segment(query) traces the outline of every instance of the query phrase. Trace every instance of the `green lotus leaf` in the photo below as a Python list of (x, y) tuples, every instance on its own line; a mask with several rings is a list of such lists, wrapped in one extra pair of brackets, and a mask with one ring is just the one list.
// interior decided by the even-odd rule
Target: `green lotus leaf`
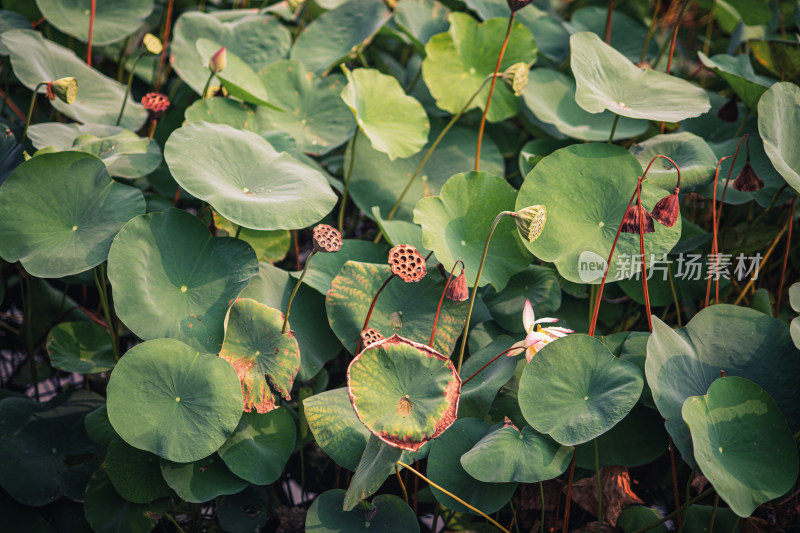
[(340, 489), (333, 489), (320, 494), (311, 505), (306, 515), (305, 531), (316, 533), (336, 533), (340, 532), (361, 533), (368, 533), (376, 531), (390, 533), (415, 533), (420, 531), (419, 523), (412, 509), (401, 499), (396, 496), (388, 494), (375, 497), (370, 504), (367, 504), (368, 509), (359, 508), (348, 511), (343, 511), (343, 503), (345, 499), (345, 491)]
[[(465, 13), (452, 12), (449, 16), (450, 26), (449, 31), (432, 36), (425, 48), (426, 56), (422, 65), (423, 78), (438, 107), (455, 115), (464, 107), (486, 78), (493, 75), (507, 24), (506, 20), (491, 19), (481, 23)], [(517, 63), (531, 63), (535, 61), (537, 49), (530, 31), (519, 22), (515, 22), (500, 67), (500, 72)], [(497, 122), (515, 116), (520, 110), (519, 98), (503, 83), (497, 82), (487, 117), (489, 122)], [(467, 109), (485, 108), (490, 83), (486, 84)]]
[[(617, 525), (626, 533), (632, 533), (653, 523), (660, 520), (661, 516), (658, 510), (654, 508), (646, 507), (642, 505), (631, 505), (623, 510), (618, 519)], [(661, 524), (649, 529), (653, 533), (667, 533), (668, 530), (666, 524)]]
[(353, 113), (360, 129), (369, 139), (374, 149), (387, 154), (390, 160), (409, 157), (419, 152), (427, 143), (430, 126), (428, 118), (422, 105), (414, 98), (406, 94), (396, 79), (375, 69), (360, 68), (353, 71), (343, 68), (348, 81), (341, 93), (341, 97)]
[(68, 372), (74, 372), (84, 374), (104, 372), (112, 369), (116, 362), (108, 331), (94, 322), (82, 321), (63, 322), (55, 326), (48, 335), (46, 345), (51, 364), (55, 367)]
[[(26, 17), (19, 13), (3, 9), (0, 9), (0, 33), (15, 29), (31, 29), (31, 22)], [(8, 49), (0, 41), (0, 55), (9, 55)]]
[(676, 122), (701, 115), (710, 109), (710, 104), (704, 90), (682, 79), (653, 70), (638, 68), (620, 53), (602, 41), (595, 33), (579, 32), (570, 36), (571, 54), (571, 67), (576, 80), (576, 103), (591, 114), (608, 110), (625, 117), (661, 121)]
[[(137, 30), (153, 10), (153, 0), (102, 0), (96, 3), (92, 36), (92, 44), (97, 45), (106, 45), (121, 40)], [(50, 24), (59, 30), (83, 42), (87, 42), (89, 38), (87, 16), (94, 2), (87, 0), (36, 0), (36, 5)]]
[[(393, 281), (381, 292), (371, 316), (370, 327), (375, 328), (386, 337), (396, 334), (415, 341), (429, 341), (438, 302), (446, 284), (441, 277), (429, 274), (418, 283), (405, 283), (398, 279)], [(331, 328), (348, 351), (355, 353), (359, 337), (370, 305), (374, 295), (390, 274), (389, 266), (347, 261), (333, 281), (327, 295), (326, 308)], [(467, 310), (467, 302), (456, 302), (445, 298), (437, 326), (436, 336), (433, 348), (441, 354), (451, 354), (462, 331)]]
[(413, 246), (423, 255), (427, 257), (430, 252), (423, 244), (423, 239), (421, 227), (411, 222), (399, 219), (386, 220), (382, 217), (379, 206), (372, 207), (372, 214), (381, 231), (386, 240), (390, 245), (395, 246), (399, 244), (407, 244)]
[(166, 144), (165, 159), (176, 181), (190, 194), (208, 202), (223, 216), (235, 223), (251, 229), (268, 230), (304, 228), (322, 219), (336, 205), (336, 197), (322, 174), (285, 153), (279, 153), (265, 139), (249, 131), (238, 130), (226, 125), (198, 122), (183, 126), (172, 134)]
[(501, 483), (508, 482), (532, 483), (552, 479), (565, 472), (572, 458), (573, 450), (569, 447), (559, 445), (549, 437), (538, 433), (528, 426), (518, 429), (512, 425), (508, 424), (487, 434), (469, 451), (461, 456), (461, 465), (469, 475), (480, 481)]
[(59, 395), (48, 403), (39, 403), (27, 398), (7, 397), (0, 402), (0, 452), (4, 459), (0, 464), (0, 486), (17, 501), (30, 506), (42, 506), (65, 496), (73, 499), (80, 499), (89, 478), (102, 460), (102, 448), (92, 441), (84, 428), (83, 419), (90, 412), (102, 404), (102, 398), (88, 391), (77, 390)]
[[(642, 170), (640, 163), (628, 152), (619, 146), (597, 143), (570, 146), (557, 151), (541, 160), (526, 178), (517, 197), (516, 210), (532, 205), (545, 205), (547, 209), (547, 221), (539, 238), (533, 242), (524, 244), (538, 259), (554, 262), (560, 274), (569, 281), (577, 283), (600, 283), (615, 235)], [(637, 256), (640, 252), (639, 234), (621, 233), (608, 273), (608, 281), (631, 276), (639, 270), (638, 264), (629, 269), (619, 258)], [(646, 253), (660, 257), (671, 250), (678, 241), (681, 233), (681, 217), (671, 229), (656, 223), (655, 232), (645, 235)], [(664, 190), (645, 181), (642, 187), (642, 203), (649, 211), (664, 195)], [(598, 268), (586, 270), (593, 265)]]
[[(480, 375), (462, 385), (461, 394), (459, 404), (458, 418), (472, 417), (482, 419), (487, 415), (499, 391), (513, 377), (519, 358), (502, 356), (481, 371)], [(514, 343), (514, 339), (506, 335), (499, 335), (487, 345), (473, 352), (471, 356), (463, 363), (461, 375), (465, 381), (499, 354), (510, 347)]]
[(257, 259), (261, 262), (274, 263), (285, 258), (291, 245), (291, 233), (287, 230), (278, 230), (268, 231), (254, 230), (236, 225), (214, 211), (213, 213), (214, 221), (218, 236), (234, 236), (238, 233), (238, 238), (248, 243), (256, 253)]
[(159, 213), (153, 213), (137, 217), (126, 225), (116, 237), (109, 253), (108, 275), (113, 288), (115, 308), (120, 319), (133, 332), (142, 339), (169, 337), (184, 341), (207, 353), (217, 353), (221, 347), (224, 333), (223, 323), (230, 304), (258, 271), (258, 264), (253, 251), (245, 242), (231, 238), (213, 238), (201, 220), (184, 211), (169, 209)]
[(94, 532), (101, 533), (146, 533), (154, 529), (158, 521), (158, 517), (166, 512), (166, 499), (145, 504), (132, 503), (121, 496), (115, 489), (106, 471), (105, 467), (101, 465), (94, 473), (85, 488), (84, 503), (85, 517)]
[(124, 441), (119, 436), (115, 436), (110, 443), (106, 452), (105, 469), (108, 476), (117, 493), (130, 502), (143, 504), (162, 497), (169, 497), (175, 495), (162, 476), (158, 456), (149, 452), (135, 448)]
[[(437, 258), (449, 272), (459, 258), (464, 261), (466, 269), (465, 273), (468, 285), (474, 285), (487, 235), (495, 218), (501, 211), (512, 211), (516, 190), (503, 179), (485, 172), (467, 172), (452, 176), (442, 188), (440, 196), (420, 199), (414, 211), (414, 221), (422, 227), (424, 245), (435, 253)], [(480, 286), (491, 284), (499, 291), (503, 289), (511, 276), (521, 271), (530, 264), (531, 260), (523, 245), (513, 220), (509, 217), (503, 217), (492, 238), (488, 254), (484, 263)]]
[(274, 62), (259, 71), (258, 76), (270, 95), (270, 102), (285, 111), (277, 111), (267, 108), (257, 108), (258, 123), (266, 130), (285, 131), (293, 137), (302, 151), (315, 155), (323, 155), (347, 141), (352, 134), (355, 126), (352, 115), (339, 96), (344, 85), (344, 77), (338, 74), (320, 78), (307, 70), (303, 63), (293, 60)]
[[(709, 185), (713, 181), (717, 162), (714, 152), (702, 138), (688, 132), (657, 135), (640, 143), (633, 145), (630, 150), (640, 163), (644, 171), (656, 155), (662, 155), (672, 158), (680, 169), (681, 177), (681, 192), (690, 192)], [(653, 161), (646, 177), (649, 183), (671, 193), (677, 184), (677, 175), (674, 166), (663, 158), (658, 158)]]
[(762, 95), (776, 80), (756, 74), (747, 55), (732, 56), (727, 54), (717, 54), (710, 58), (701, 52), (697, 54), (704, 66), (725, 80), (749, 109), (755, 109)]
[[(491, 431), (488, 424), (473, 418), (461, 418), (456, 421), (450, 429), (434, 441), (428, 456), (427, 475), (432, 481), (485, 513), (493, 513), (505, 506), (517, 488), (517, 482), (501, 483), (489, 483), (476, 480), (465, 471), (460, 462), (460, 457), (471, 449)], [(434, 496), (438, 502), (450, 509), (460, 512), (468, 512), (467, 507), (435, 488), (431, 487)]]
[[(326, 295), (335, 277), (347, 261), (355, 261), (371, 263), (379, 263), (387, 259), (390, 247), (382, 243), (378, 244), (358, 239), (343, 239), (343, 245), (337, 253), (317, 254), (307, 269), (303, 282), (322, 294)], [(299, 277), (300, 272), (290, 274), (294, 277)]]
[[(794, 283), (789, 290), (789, 296), (791, 307), (795, 312), (800, 313), (800, 283)], [(794, 343), (800, 350), (800, 317), (793, 319), (790, 325), (790, 332)]]
[(800, 131), (800, 87), (792, 83), (785, 82), (774, 84), (763, 96), (758, 106), (758, 121), (759, 133), (764, 143), (764, 149), (774, 167), (794, 190), (800, 195), (800, 154), (796, 149), (796, 142)]
[(340, 63), (352, 52), (354, 48), (371, 39), (390, 18), (391, 14), (384, 2), (377, 0), (349, 0), (321, 15), (300, 33), (291, 50), (290, 58), (304, 64), (313, 73), (319, 75)]
[(315, 441), (339, 466), (355, 472), (371, 434), (358, 418), (350, 402), (346, 387), (330, 390), (311, 396), (303, 401), (305, 418), (314, 436)]
[[(116, 124), (122, 101), (125, 96), (125, 86), (106, 76), (89, 66), (72, 51), (42, 37), (40, 33), (29, 30), (11, 30), (0, 34), (0, 45), (5, 46), (10, 53), (10, 59), (16, 78), (31, 91), (40, 83), (54, 80), (65, 77), (75, 77), (80, 88), (73, 104), (68, 104), (57, 98), (49, 102), (56, 110), (68, 117), (80, 122), (96, 124)], [(120, 126), (133, 130), (138, 130), (146, 120), (147, 114), (142, 105), (137, 102), (129, 95), (125, 110)]]
[[(300, 368), (297, 378), (302, 381), (307, 381), (314, 377), (328, 361), (334, 358), (341, 351), (341, 346), (328, 325), (324, 297), (303, 285), (299, 289), (293, 302), (291, 317), (288, 328), (294, 334), (300, 350)], [(250, 298), (284, 313), (291, 293), (294, 289), (296, 282), (287, 272), (268, 264), (261, 263), (258, 275), (252, 279), (250, 283), (240, 295), (244, 298)], [(311, 263), (323, 258), (324, 254), (318, 254)]]
[[(630, 17), (618, 9), (613, 14), (611, 29), (611, 40), (610, 45), (634, 63), (638, 63), (641, 57), (642, 48), (647, 37), (648, 30), (638, 21)], [(575, 11), (570, 18), (569, 22), (565, 24), (570, 29), (570, 33), (581, 31), (593, 32), (601, 38), (605, 36), (605, 27), (608, 14), (607, 8), (596, 6), (587, 6)], [(659, 48), (655, 40), (650, 39), (646, 53), (645, 58), (649, 57), (654, 59), (658, 56)]]
[(711, 384), (706, 396), (690, 396), (683, 404), (682, 415), (691, 432), (695, 458), (701, 470), (718, 493), (739, 517), (748, 517), (760, 505), (784, 494), (792, 488), (797, 477), (798, 453), (792, 434), (777, 404), (760, 386), (744, 378), (731, 376), (718, 379)]
[(201, 503), (212, 500), (218, 496), (238, 493), (247, 486), (248, 482), (233, 474), (216, 453), (190, 463), (178, 463), (165, 460), (161, 460), (161, 471), (164, 478), (171, 488), (184, 500), (195, 503)]
[(753, 53), (755, 60), (768, 71), (782, 80), (797, 82), (800, 77), (800, 43), (788, 40), (750, 40), (747, 45)]
[(530, 301), (536, 316), (541, 317), (551, 316), (561, 305), (561, 290), (556, 273), (550, 268), (530, 264), (528, 268), (510, 278), (509, 283), (503, 291), (499, 292), (490, 290), (483, 296), (483, 300), (495, 321), (505, 330), (517, 333), (524, 333), (522, 314), (526, 300)]
[(262, 123), (259, 111), (270, 108), (255, 106), (230, 98), (220, 97), (211, 97), (197, 100), (185, 110), (185, 124), (200, 122), (205, 122), (228, 125), (238, 130), (245, 130), (260, 134), (265, 133), (271, 129), (268, 125)]
[(115, 177), (134, 178), (144, 176), (154, 171), (161, 164), (161, 149), (155, 140), (140, 137), (131, 131), (120, 127), (97, 124), (69, 124), (53, 122), (32, 125), (27, 134), (35, 148), (42, 149), (53, 147), (58, 151), (77, 151), (89, 153), (103, 160), (110, 174)]
[(411, 39), (418, 52), (423, 53), (424, 47), (433, 35), (447, 31), (449, 24), (447, 18), (450, 12), (448, 8), (437, 0), (410, 0), (397, 4), (394, 10), (394, 20), (397, 24)]
[(666, 422), (666, 427), (685, 460), (693, 464), (692, 445), (689, 432), (681, 416), (682, 405), (688, 397), (704, 395), (723, 369), (727, 376), (740, 376), (755, 382), (774, 398), (793, 431), (800, 429), (800, 406), (796, 400), (795, 384), (800, 377), (800, 358), (796, 357), (796, 349), (790, 337), (788, 326), (781, 321), (748, 308), (720, 304), (703, 309), (682, 329), (675, 330), (655, 317), (653, 321), (653, 331), (648, 342), (645, 367), (648, 384), (651, 388), (656, 406)]
[(215, 512), (220, 525), (224, 531), (232, 533), (251, 533), (261, 530), (268, 520), (268, 514), (271, 510), (269, 503), (269, 490), (265, 487), (251, 485), (237, 494), (229, 495), (219, 502), (219, 506)]
[(375, 493), (383, 484), (386, 479), (395, 469), (396, 462), (401, 459), (402, 450), (383, 442), (374, 435), (370, 435), (359, 463), (345, 495), (342, 507), (344, 511), (350, 511), (354, 508), (364, 499)]
[[(384, 217), (388, 215), (444, 125), (434, 121), (429, 142), (416, 154), (410, 157), (391, 161), (388, 156), (363, 142), (363, 138), (358, 138), (349, 191), (355, 203), (369, 215), (374, 205), (379, 207)], [(404, 197), (391, 221), (412, 221), (414, 207), (420, 198), (438, 195), (443, 185), (455, 172), (471, 170), (474, 166), (475, 147), (477, 140), (477, 131), (456, 125), (445, 136), (433, 152), (420, 173)], [(502, 177), (505, 172), (503, 158), (496, 144), (488, 135), (483, 140), (481, 167), (485, 171)], [(345, 157), (348, 162), (351, 155), (349, 149)]]
[(460, 393), (461, 381), (452, 362), (446, 357), (427, 346), (396, 335), (373, 344), (362, 351), (351, 361), (347, 371), (348, 393), (358, 417), (370, 431), (380, 439), (392, 446), (411, 451), (418, 451), (422, 445), (438, 436), (452, 424), (456, 417)]
[(230, 309), (226, 322), (225, 338), (219, 355), (233, 366), (241, 382), (244, 401), (244, 412), (250, 412), (254, 407), (258, 413), (266, 413), (278, 407), (279, 395), (288, 401), (293, 383), (300, 366), (300, 354), (299, 347), (293, 333), (289, 330), (285, 333), (281, 333), (284, 317), (280, 311), (248, 298), (238, 298)]
[(201, 93), (210, 74), (207, 63), (197, 49), (196, 44), (199, 38), (210, 39), (226, 47), (226, 51), (239, 57), (256, 72), (268, 64), (287, 57), (291, 43), (290, 31), (281, 24), (279, 20), (268, 15), (260, 15), (248, 10), (210, 12), (185, 11), (176, 21), (174, 27), (174, 37), (170, 47), (171, 52), (170, 63), (180, 78), (185, 82), (197, 93)]
[(8, 262), (20, 261), (30, 274), (41, 277), (60, 277), (83, 272), (106, 261), (113, 238), (129, 220), (145, 212), (144, 198), (140, 190), (112, 181), (100, 159), (87, 154), (67, 152), (43, 155), (32, 159), (17, 167), (0, 189), (0, 211), (15, 214), (0, 219), (0, 255)]
[(551, 343), (538, 352), (526, 367), (521, 377), (518, 394), (520, 407), (526, 420), (537, 431), (548, 434), (560, 444), (571, 446), (587, 442), (602, 435), (613, 427), (629, 413), (640, 397), (643, 385), (641, 371), (632, 363), (615, 357), (601, 341), (586, 335), (572, 334)]
[[(268, 100), (267, 91), (254, 71), (246, 62), (233, 52), (226, 49), (226, 67), (220, 72), (216, 73), (216, 77), (222, 84), (231, 96), (252, 104), (272, 106)], [(202, 62), (207, 65), (213, 56), (223, 46), (217, 42), (206, 38), (201, 38), (196, 41), (195, 45)]]
[(204, 458), (219, 448), (234, 431), (242, 414), (241, 385), (231, 365), (215, 355), (202, 354), (176, 339), (158, 339), (144, 342), (129, 350), (120, 360), (111, 375), (107, 390), (109, 420), (118, 434), (130, 445), (156, 454), (171, 461), (189, 462)]
[(93, 441), (105, 447), (109, 445), (113, 438), (117, 436), (108, 419), (106, 403), (89, 412), (84, 418), (84, 426), (87, 433)]
[[(524, 104), (539, 121), (552, 125), (565, 136), (581, 140), (604, 141), (608, 139), (616, 116), (608, 110), (595, 115), (586, 111), (575, 102), (575, 80), (556, 70), (545, 68), (536, 68), (529, 74), (529, 81), (523, 96)], [(646, 121), (630, 119), (622, 116), (618, 121), (613, 140), (620, 140), (638, 136), (644, 133), (648, 125)]]
[[(731, 509), (718, 506), (716, 509), (710, 505), (691, 505), (687, 510), (684, 519), (684, 531), (687, 533), (708, 533), (712, 515), (714, 516), (714, 529), (719, 528), (719, 531), (729, 531), (732, 533), (739, 533), (742, 531), (740, 519)], [(648, 524), (656, 520), (650, 519)]]
[[(575, 143), (570, 140), (558, 140), (536, 139), (527, 142), (522, 148), (518, 158), (520, 173), (523, 176), (527, 175), (543, 158), (557, 150)], [(544, 69), (536, 69), (538, 71)]]
[[(475, 12), (481, 20), (488, 20), (494, 18), (505, 18), (507, 21), (509, 14), (509, 4), (504, 0), (465, 0), (465, 3), (469, 9)], [(546, 17), (546, 11), (544, 11), (538, 6), (534, 4), (530, 4), (519, 10), (515, 14), (515, 19), (530, 30), (534, 35), (534, 23), (541, 18)]]

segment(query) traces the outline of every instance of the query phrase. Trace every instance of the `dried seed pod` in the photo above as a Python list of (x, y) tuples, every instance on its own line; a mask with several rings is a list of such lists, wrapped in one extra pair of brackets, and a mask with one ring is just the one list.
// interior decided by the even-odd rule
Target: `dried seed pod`
[(360, 332), (360, 336), (362, 340), (364, 350), (372, 345), (377, 342), (386, 339), (379, 331), (374, 328), (369, 327)]
[(400, 244), (390, 249), (388, 262), (391, 268), (392, 273), (406, 282), (417, 282), (424, 278), (427, 273), (425, 259), (417, 250), (414, 246), (407, 244)]
[(340, 232), (331, 226), (324, 224), (318, 224), (313, 230), (313, 237), (314, 249), (319, 252), (331, 253), (336, 252), (341, 248), (343, 241)]
[(157, 119), (166, 111), (170, 104), (168, 97), (163, 94), (155, 92), (149, 92), (142, 98), (141, 102), (144, 107), (149, 113), (151, 120)]
[(621, 232), (639, 234), (640, 232), (639, 219), (640, 215), (644, 217), (643, 224), (643, 229), (645, 234), (655, 232), (653, 218), (647, 210), (642, 206), (641, 208), (635, 203), (629, 207), (624, 216), (621, 225)]
[(465, 275), (465, 269), (462, 267), (461, 273), (454, 279), (451, 282), (447, 287), (445, 294), (448, 299), (461, 302), (467, 300), (469, 297), (469, 291)]
[(654, 219), (666, 227), (673, 227), (676, 223), (680, 211), (679, 204), (679, 188), (676, 187), (671, 194), (663, 198), (655, 205), (651, 214)]
[(732, 183), (732, 187), (738, 191), (747, 192), (754, 192), (764, 188), (764, 182), (756, 173), (752, 167), (749, 158), (746, 161), (744, 166)]
[(507, 0), (508, 5), (512, 12), (516, 12), (526, 6), (532, 2), (532, 0)]

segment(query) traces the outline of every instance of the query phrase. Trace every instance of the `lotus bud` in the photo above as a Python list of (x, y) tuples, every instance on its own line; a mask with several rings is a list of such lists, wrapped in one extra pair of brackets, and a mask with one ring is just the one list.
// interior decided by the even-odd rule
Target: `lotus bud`
[(445, 292), (445, 296), (450, 300), (459, 302), (466, 301), (469, 297), (469, 291), (465, 275), (465, 269), (462, 267), (461, 273), (448, 285)]
[(341, 248), (343, 241), (340, 232), (331, 226), (324, 224), (318, 224), (313, 230), (312, 240), (313, 239), (314, 250), (318, 252), (331, 253), (336, 252)]
[(209, 68), (214, 74), (218, 73), (222, 71), (226, 68), (227, 62), (226, 48), (223, 45), (218, 51), (214, 53), (209, 62)]
[(414, 246), (407, 244), (400, 244), (390, 249), (388, 262), (390, 266), (392, 273), (406, 282), (417, 282), (424, 278), (427, 273), (425, 259), (417, 250)]
[(672, 227), (676, 224), (678, 216), (680, 212), (679, 203), (679, 189), (677, 186), (670, 195), (663, 197), (654, 207), (652, 213), (652, 217), (661, 224), (667, 227)]
[(529, 69), (528, 63), (521, 62), (510, 66), (504, 72), (502, 76), (507, 85), (513, 90), (515, 96), (519, 96), (523, 94), (528, 83)]
[(360, 334), (362, 341), (364, 349), (368, 348), (375, 343), (385, 339), (385, 338), (379, 331), (374, 328), (369, 327), (363, 330)]
[(507, 0), (508, 5), (512, 12), (516, 12), (526, 6), (532, 2), (532, 0)]
[(760, 178), (752, 167), (750, 162), (750, 158), (748, 157), (743, 168), (732, 183), (732, 187), (738, 191), (747, 192), (754, 192), (763, 188), (764, 184), (763, 180)]
[(621, 224), (621, 232), (639, 234), (640, 232), (640, 216), (644, 217), (643, 222), (643, 229), (645, 234), (655, 232), (653, 218), (647, 210), (642, 206), (641, 208), (638, 204), (634, 203), (626, 211)]
[(148, 52), (154, 55), (158, 55), (162, 53), (163, 49), (163, 45), (160, 39), (156, 36), (151, 33), (148, 33), (143, 36), (142, 43)]
[(72, 77), (63, 77), (65, 78), (60, 78), (48, 84), (48, 97), (51, 94), (68, 104), (72, 104), (76, 99), (78, 91), (78, 82), (76, 78)]
[(547, 211), (545, 205), (537, 205), (524, 208), (518, 211), (513, 215), (519, 232), (524, 240), (531, 242), (535, 241), (539, 237), (543, 230), (547, 216)]
[(160, 93), (152, 92), (147, 94), (142, 98), (141, 102), (145, 109), (149, 112), (150, 118), (152, 120), (158, 119), (166, 111), (170, 104), (168, 97)]

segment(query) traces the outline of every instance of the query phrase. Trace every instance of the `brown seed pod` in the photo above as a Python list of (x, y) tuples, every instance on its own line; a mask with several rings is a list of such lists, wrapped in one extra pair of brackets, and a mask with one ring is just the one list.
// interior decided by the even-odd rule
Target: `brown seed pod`
[(621, 223), (621, 232), (639, 234), (640, 232), (639, 217), (643, 215), (643, 229), (645, 234), (654, 232), (654, 222), (652, 217), (648, 211), (642, 206), (641, 208), (635, 203), (633, 203), (626, 212)]
[(461, 273), (449, 283), (445, 292), (446, 297), (451, 300), (461, 302), (469, 299), (469, 291), (465, 275), (465, 271), (462, 267)]
[(654, 207), (651, 214), (654, 219), (666, 227), (672, 227), (676, 224), (679, 213), (680, 215), (679, 198), (679, 190), (676, 186), (673, 193), (661, 199)]
[(379, 331), (374, 328), (369, 327), (360, 332), (360, 336), (362, 340), (363, 346), (364, 349), (368, 348), (373, 344), (377, 342), (386, 339)]
[(732, 183), (732, 187), (736, 190), (744, 192), (754, 192), (759, 190), (764, 187), (764, 182), (757, 174), (751, 165), (749, 158), (748, 158), (744, 166)]
[(314, 249), (319, 252), (324, 252), (328, 253), (337, 252), (341, 247), (343, 243), (341, 235), (337, 229), (325, 224), (318, 224), (313, 230), (313, 237)]
[(149, 113), (151, 119), (157, 119), (165, 112), (170, 105), (168, 97), (163, 94), (155, 92), (148, 93), (142, 98), (141, 103)]
[(407, 244), (399, 244), (390, 250), (388, 260), (392, 273), (406, 282), (417, 282), (424, 278), (427, 273), (425, 259), (417, 250), (414, 246)]

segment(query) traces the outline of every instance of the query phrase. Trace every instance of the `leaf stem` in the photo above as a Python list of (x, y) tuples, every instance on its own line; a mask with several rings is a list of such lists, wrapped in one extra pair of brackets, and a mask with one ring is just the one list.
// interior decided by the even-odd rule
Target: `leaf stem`
[(788, 260), (791, 242), (793, 223), (797, 197), (795, 195), (791, 202), (791, 208), (789, 216), (788, 232), (786, 246), (781, 273), (776, 297), (775, 312), (776, 317), (779, 316), (782, 298), (783, 289)]
[[(715, 260), (718, 248), (717, 240), (718, 236), (717, 211), (716, 202), (716, 193), (718, 186), (718, 180), (719, 172), (722, 162), (733, 156), (725, 156), (718, 161), (715, 172), (714, 183), (714, 191), (712, 197), (712, 229), (713, 233), (711, 254), (715, 256)], [(704, 307), (708, 307), (710, 300), (711, 276), (708, 274)], [(716, 267), (717, 261), (715, 261), (715, 268)], [(717, 296), (717, 304), (718, 300), (718, 293)]]
[(158, 91), (162, 82), (162, 77), (165, 71), (164, 69), (168, 47), (168, 42), (170, 37), (171, 25), (171, 21), (172, 17), (174, 0), (168, 0), (167, 8), (165, 16), (164, 29), (161, 40), (163, 46), (158, 65), (158, 71), (155, 80), (154, 90)]
[(514, 346), (503, 351), (485, 364), (468, 378), (462, 382), (462, 391), (464, 386), (492, 363), (498, 359), (502, 356), (515, 349)]
[(396, 464), (404, 467), (426, 482), (432, 487), (438, 490), (457, 501), (471, 510), (477, 513), (486, 519), (502, 531), (506, 533), (511, 533), (509, 531), (488, 515), (437, 484), (433, 482), (418, 471), (410, 466), (398, 460)]
[(105, 270), (102, 264), (92, 270), (92, 271), (99, 295), (101, 303), (111, 339), (112, 347), (116, 361), (120, 360), (119, 346), (117, 340), (116, 329), (111, 319), (111, 313), (107, 288), (105, 282)]
[(429, 345), (432, 349), (434, 343), (436, 330), (439, 317), (442, 307), (443, 301), (445, 297), (446, 292), (452, 279), (455, 269), (460, 262), (463, 270), (464, 264), (462, 260), (457, 260), (454, 264), (451, 270), (440, 298), (437, 309), (432, 329)]
[[(396, 277), (393, 272), (384, 282), (374, 296), (367, 314), (365, 320), (364, 325), (361, 331), (367, 329), (373, 311), (377, 301), (380, 294), (392, 279)], [(356, 355), (361, 351), (362, 341), (360, 335), (356, 350)]]
[(468, 338), (469, 325), (473, 308), (477, 293), (478, 287), (488, 250), (491, 238), (500, 220), (505, 216), (513, 216), (513, 211), (503, 211), (497, 215), (492, 224), (486, 239), (473, 290), (471, 295), (460, 349), (457, 367), (457, 372), (460, 374), (464, 353)]
[(602, 521), (602, 487), (599, 463), (599, 455), (598, 440), (596, 437), (594, 440), (595, 461), (596, 477), (597, 486), (598, 494), (598, 510), (597, 514), (598, 518), (597, 529), (597, 533), (600, 533)]
[(122, 120), (128, 97), (129, 96), (135, 72), (136, 67), (143, 56), (145, 51), (140, 51), (137, 56), (132, 66), (129, 74), (125, 93), (120, 110), (119, 114), (116, 121), (115, 125), (119, 126)]
[(608, 141), (607, 140), (608, 144), (612, 144), (615, 133), (620, 116), (621, 115), (615, 114), (615, 117), (612, 126)]
[(676, 308), (676, 320), (678, 328), (682, 327), (681, 313), (681, 309), (672, 273), (671, 264), (668, 262), (667, 264), (670, 288)]
[(27, 115), (26, 123), (20, 143), (24, 145), (34, 109), (39, 88), (43, 86), (46, 86), (48, 82), (39, 82), (34, 89), (29, 108)]
[(92, 63), (91, 59), (92, 53), (92, 48), (93, 32), (96, 13), (96, 0), (91, 0), (90, 16), (89, 21), (88, 35), (87, 50), (87, 54), (86, 61), (87, 65), (91, 67)]
[(344, 186), (342, 196), (342, 200), (338, 216), (338, 228), (340, 233), (344, 235), (343, 227), (344, 221), (344, 215), (350, 180), (351, 180), (355, 157), (356, 141), (360, 128), (357, 126), (354, 134), (350, 142), (350, 157), (348, 169), (344, 181)]
[(25, 334), (25, 341), (30, 367), (31, 379), (34, 389), (34, 396), (37, 402), (40, 399), (38, 385), (37, 373), (35, 363), (35, 354), (32, 333), (32, 294), (29, 275), (20, 267), (20, 289), (22, 293), (23, 309), (23, 330)]
[[(298, 291), (304, 277), (306, 273), (311, 260), (316, 252), (316, 250), (312, 250), (311, 253), (307, 259), (301, 274), (297, 281), (288, 301), (287, 305), (287, 309), (285, 314), (283, 323), (281, 333), (285, 333), (287, 326), (293, 300)], [(237, 231), (237, 237), (238, 235), (238, 229)]]
[(400, 484), (403, 494), (406, 505), (407, 504), (409, 503), (409, 500), (407, 491), (400, 475), (399, 468), (399, 463), (396, 463), (395, 466), (396, 476), (399, 484)]
[(607, 12), (607, 16), (605, 24), (605, 29), (604, 33), (605, 39), (605, 43), (610, 45), (614, 5), (614, 0), (609, 0), (609, 6)]
[(485, 125), (499, 70), (512, 30), (515, 13), (513, 10), (509, 16), (508, 25), (506, 33), (499, 53), (491, 83), (485, 107), (482, 116), (479, 129), (477, 142), (474, 171), (479, 171), (481, 149), (482, 141)]
[(545, 504), (545, 499), (543, 483), (542, 481), (539, 481), (539, 486), (541, 501), (541, 506), (540, 529), (540, 533), (545, 533), (545, 519), (546, 515)]
[[(668, 445), (670, 457), (671, 471), (673, 486), (673, 494), (676, 511), (680, 509), (680, 498), (677, 477), (675, 453), (675, 446), (671, 436), (669, 436), (669, 443)], [(682, 527), (682, 518), (680, 513), (677, 513), (676, 520), (677, 526), (680, 530)]]
[(658, 15), (661, 5), (661, 0), (657, 0), (654, 12), (642, 50), (639, 63), (642, 64), (645, 60), (647, 51), (654, 32)]
[(708, 533), (713, 533), (713, 529), (715, 521), (717, 511), (719, 503), (719, 494), (717, 493), (714, 500), (713, 508), (708, 528)]
[(639, 220), (639, 235), (641, 259), (641, 274), (646, 313), (648, 323), (649, 331), (652, 332), (652, 317), (647, 280), (646, 259), (644, 239), (644, 216), (641, 214), (643, 210), (641, 199), (641, 194), (642, 178), (640, 178), (637, 187), (637, 205), (640, 213)]
[(212, 71), (209, 76), (204, 86), (203, 91), (201, 95), (201, 99), (206, 99), (208, 94), (209, 87), (212, 80), (215, 77), (216, 73)]
[[(760, 263), (759, 270), (762, 269), (771, 255), (779, 241), (788, 228), (788, 222), (787, 222), (772, 243)], [(738, 305), (744, 296), (754, 284), (756, 278), (751, 278), (732, 305)]]
[(571, 503), (571, 498), (574, 476), (577, 447), (573, 447), (573, 454), (569, 468), (567, 489), (562, 533), (568, 533), (568, 528)]

